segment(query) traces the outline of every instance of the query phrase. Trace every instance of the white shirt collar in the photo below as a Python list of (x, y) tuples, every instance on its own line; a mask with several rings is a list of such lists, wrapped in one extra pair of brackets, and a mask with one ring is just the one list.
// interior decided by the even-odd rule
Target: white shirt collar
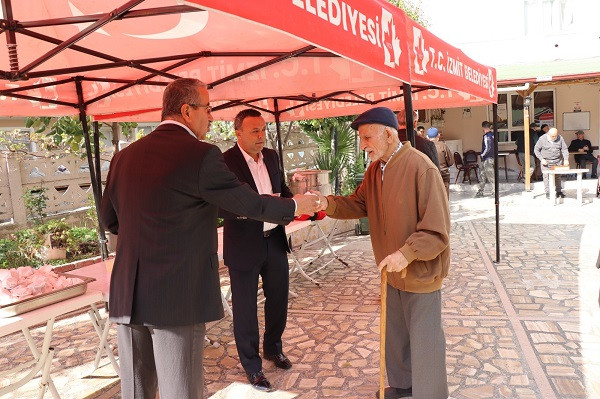
[(263, 160), (263, 156), (262, 152), (259, 152), (259, 156), (258, 161), (255, 161), (253, 157), (243, 150), (242, 147), (237, 144), (237, 145), (245, 159), (247, 163), (253, 162), (254, 163), (260, 164)]
[(381, 169), (382, 173), (382, 181), (383, 179), (383, 178), (386, 166), (393, 157), (394, 155), (398, 153), (402, 146), (402, 142), (399, 142), (398, 146), (395, 150), (391, 155), (389, 159), (385, 162), (382, 161), (380, 164)]
[(190, 128), (183, 124), (177, 121), (168, 119), (163, 121), (157, 126), (161, 126), (167, 124), (175, 124), (179, 126), (184, 128), (186, 131), (196, 139), (198, 139), (196, 135), (192, 132)]

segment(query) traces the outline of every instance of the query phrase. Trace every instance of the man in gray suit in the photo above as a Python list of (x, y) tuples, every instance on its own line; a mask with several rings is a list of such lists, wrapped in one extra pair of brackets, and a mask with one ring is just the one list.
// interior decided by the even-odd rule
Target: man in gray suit
[(101, 220), (105, 228), (119, 236), (110, 287), (110, 321), (116, 322), (121, 369), (122, 399), (154, 399), (158, 388), (161, 399), (198, 399), (203, 397), (203, 374), (202, 363), (205, 323), (223, 317), (218, 269), (216, 222), (219, 207), (250, 218), (280, 224), (289, 224), (295, 214), (314, 213), (318, 205), (316, 196), (296, 196), (290, 199), (259, 195), (246, 184), (241, 183), (227, 167), (217, 146), (203, 142), (212, 120), (208, 91), (203, 83), (195, 79), (177, 79), (168, 85), (163, 96), (162, 124), (149, 135), (133, 143), (113, 157), (101, 209)]

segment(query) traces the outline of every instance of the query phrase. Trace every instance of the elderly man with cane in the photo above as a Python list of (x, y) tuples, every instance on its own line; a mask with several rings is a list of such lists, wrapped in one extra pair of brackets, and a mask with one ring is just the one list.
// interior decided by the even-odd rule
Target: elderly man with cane
[(362, 183), (350, 197), (320, 195), (321, 206), (331, 218), (352, 219), (368, 216), (375, 259), (382, 273), (382, 356), (390, 386), (377, 392), (377, 397), (396, 398), (411, 396), (415, 399), (446, 399), (448, 394), (445, 354), (445, 340), (441, 318), (441, 285), (448, 273), (450, 260), (449, 238), (450, 224), (448, 201), (444, 185), (438, 169), (424, 154), (412, 148), (409, 142), (400, 142), (397, 135), (398, 122), (393, 112), (386, 107), (377, 107), (363, 113), (350, 125), (359, 132), (362, 150), (366, 151), (371, 161)]

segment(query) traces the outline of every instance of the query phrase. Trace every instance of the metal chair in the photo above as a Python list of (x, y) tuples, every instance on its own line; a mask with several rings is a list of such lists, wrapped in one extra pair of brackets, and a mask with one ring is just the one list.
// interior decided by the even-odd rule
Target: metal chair
[(472, 150), (467, 150), (469, 151), (465, 151), (463, 155), (464, 157), (464, 163), (467, 164), (478, 164), (478, 154), (476, 151)]
[(458, 170), (458, 172), (456, 176), (455, 183), (457, 182), (459, 176), (461, 171), (463, 172), (463, 179), (463, 184), (468, 177), (469, 184), (472, 184), (471, 177), (471, 171), (474, 171), (478, 184), (479, 182), (478, 175), (478, 171), (479, 167), (477, 163), (463, 163), (463, 160), (461, 156), (458, 152), (454, 152), (454, 156), (455, 166)]

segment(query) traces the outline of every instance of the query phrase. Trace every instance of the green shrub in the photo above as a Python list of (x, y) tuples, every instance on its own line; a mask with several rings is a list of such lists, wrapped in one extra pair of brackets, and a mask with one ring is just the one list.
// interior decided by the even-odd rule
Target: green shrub
[[(37, 267), (47, 263), (54, 264), (66, 263), (84, 258), (99, 255), (98, 241), (95, 229), (80, 227), (72, 227), (62, 219), (60, 220), (53, 220), (32, 228), (22, 230), (10, 235), (7, 239), (0, 240), (0, 268), (14, 268), (27, 265)], [(42, 258), (42, 249), (47, 235), (50, 235), (50, 239), (53, 246), (67, 248), (67, 259), (48, 261)]]
[(73, 257), (80, 256), (92, 253), (96, 254), (99, 252), (98, 237), (95, 229), (84, 227), (72, 227), (67, 233), (67, 243), (66, 247), (67, 251), (67, 256)]
[(22, 197), (26, 208), (28, 213), (33, 220), (35, 224), (41, 224), (43, 220), (47, 215), (44, 211), (47, 206), (47, 202), (49, 198), (46, 195), (47, 188), (43, 187), (32, 189), (27, 189)]

